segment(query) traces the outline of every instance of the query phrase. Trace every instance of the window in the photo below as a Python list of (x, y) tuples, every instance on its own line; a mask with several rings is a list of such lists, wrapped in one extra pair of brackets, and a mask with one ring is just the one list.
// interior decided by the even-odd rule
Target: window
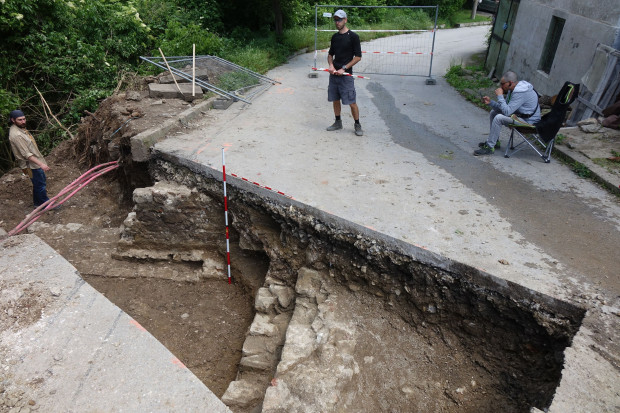
[(553, 15), (549, 28), (543, 51), (539, 65), (539, 70), (540, 70), (548, 74), (550, 72), (553, 62), (559, 43), (565, 22), (566, 20)]

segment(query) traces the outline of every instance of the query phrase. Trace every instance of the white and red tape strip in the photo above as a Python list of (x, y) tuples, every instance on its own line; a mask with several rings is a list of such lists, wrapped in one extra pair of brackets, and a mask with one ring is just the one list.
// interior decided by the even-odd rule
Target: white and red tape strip
[(243, 177), (239, 177), (238, 175), (231, 173), (230, 175), (234, 177), (257, 186), (261, 188), (263, 188), (292, 199), (293, 197), (284, 193), (284, 192), (279, 191), (267, 186), (262, 185), (257, 182), (249, 180), (249, 179)]
[[(353, 75), (345, 72), (346, 73), (343, 73), (344, 76), (348, 76), (358, 78), (365, 79), (369, 79), (371, 78), (357, 75)], [(329, 70), (324, 68), (314, 68), (313, 66), (312, 70), (317, 71), (322, 71), (329, 72)]]
[[(423, 52), (403, 51), (399, 52), (393, 51), (362, 51), (362, 54), (387, 54), (396, 55), (400, 54), (405, 55), (433, 55), (433, 53), (431, 52)], [(328, 52), (328, 49), (323, 49), (317, 51), (321, 52)]]

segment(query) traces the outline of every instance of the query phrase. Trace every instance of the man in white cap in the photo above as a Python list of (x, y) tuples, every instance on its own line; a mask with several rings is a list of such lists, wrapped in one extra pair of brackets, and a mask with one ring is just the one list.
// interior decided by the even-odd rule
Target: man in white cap
[(333, 17), (338, 32), (332, 36), (330, 48), (328, 52), (328, 71), (330, 75), (328, 90), (328, 101), (333, 102), (333, 106), (336, 122), (327, 128), (328, 131), (332, 131), (342, 129), (341, 110), (341, 103), (350, 106), (353, 119), (354, 119), (354, 128), (356, 136), (362, 136), (363, 132), (359, 119), (359, 109), (356, 102), (356, 94), (353, 77), (345, 74), (352, 75), (352, 67), (361, 60), (361, 48), (360, 39), (358, 35), (346, 27), (347, 19), (346, 13), (342, 10), (339, 10), (334, 13)]
[(33, 137), (26, 128), (26, 118), (24, 114), (21, 110), (15, 110), (10, 113), (9, 121), (11, 125), (9, 132), (9, 138), (12, 151), (22, 171), (30, 177), (33, 185), (33, 202), (35, 208), (49, 200), (46, 190), (46, 178), (45, 171), (49, 171), (49, 167), (41, 154)]

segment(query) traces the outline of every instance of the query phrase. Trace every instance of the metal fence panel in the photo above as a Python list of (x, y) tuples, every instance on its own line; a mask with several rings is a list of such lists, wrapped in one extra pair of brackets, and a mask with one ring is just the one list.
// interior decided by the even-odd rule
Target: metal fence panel
[[(197, 86), (223, 97), (250, 103), (251, 99), (274, 84), (281, 83), (265, 76), (216, 56), (202, 55), (195, 57), (195, 82)], [(165, 63), (163, 57), (147, 57), (141, 56), (142, 60), (146, 61), (168, 72), (166, 61), (178, 81), (192, 82), (194, 70), (194, 59), (190, 56), (175, 56), (167, 57)]]
[[(432, 79), (432, 66), (437, 25), (438, 6), (355, 6), (315, 5), (315, 50), (314, 67), (325, 65), (331, 37), (336, 31), (332, 18), (334, 12), (342, 8), (347, 14), (347, 27), (354, 32), (359, 34), (362, 42), (362, 59), (353, 69), (355, 73), (412, 76), (426, 76)], [(419, 28), (411, 28), (411, 23), (419, 18), (420, 13), (424, 14), (431, 23), (431, 27)], [(362, 21), (370, 21), (371, 29), (360, 29), (355, 26)]]

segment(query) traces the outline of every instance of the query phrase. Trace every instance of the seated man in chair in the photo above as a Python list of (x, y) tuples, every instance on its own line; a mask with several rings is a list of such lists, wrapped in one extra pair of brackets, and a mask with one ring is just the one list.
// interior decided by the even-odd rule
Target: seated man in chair
[(478, 149), (473, 152), (475, 156), (492, 154), (495, 148), (500, 148), (499, 136), (502, 126), (509, 125), (515, 123), (514, 114), (523, 123), (533, 124), (541, 119), (538, 95), (531, 84), (524, 80), (518, 80), (516, 73), (509, 71), (502, 76), (500, 83), (500, 87), (495, 90), (497, 97), (497, 101), (492, 101), (487, 95), (482, 98), (484, 103), (491, 106), (490, 119), (490, 131), (489, 136), (486, 142), (481, 142)]

